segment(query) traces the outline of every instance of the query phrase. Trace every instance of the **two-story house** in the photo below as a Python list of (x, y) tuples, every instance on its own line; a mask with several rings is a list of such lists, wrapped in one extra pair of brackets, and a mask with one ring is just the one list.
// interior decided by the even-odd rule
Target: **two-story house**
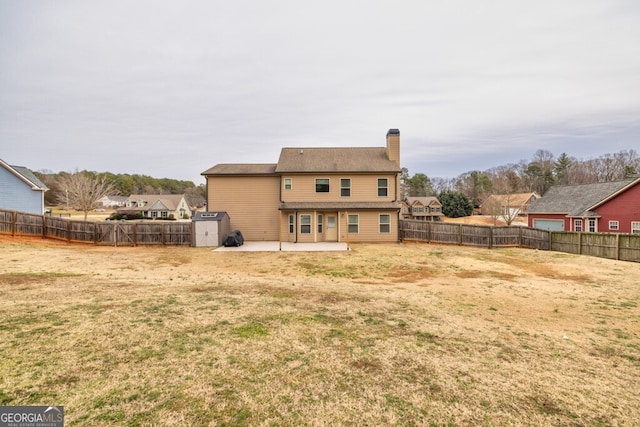
[(440, 221), (443, 216), (442, 209), (442, 205), (436, 197), (432, 196), (417, 197), (409, 196), (403, 200), (402, 207), (402, 219), (432, 221)]
[(231, 228), (240, 230), (248, 241), (315, 242), (393, 242), (398, 240), (398, 224), (400, 205), (400, 132), (391, 128), (387, 134), (385, 147), (373, 148), (283, 148), (277, 164), (218, 164), (202, 173), (207, 183), (207, 211), (226, 211), (230, 218)]

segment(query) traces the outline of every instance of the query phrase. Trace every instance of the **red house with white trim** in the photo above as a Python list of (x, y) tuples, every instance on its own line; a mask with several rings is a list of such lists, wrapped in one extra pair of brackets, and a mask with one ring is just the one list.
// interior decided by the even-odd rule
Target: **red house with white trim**
[(635, 177), (627, 180), (601, 183), (560, 186), (555, 186), (549, 189), (542, 198), (535, 201), (527, 210), (529, 227), (560, 231), (625, 233), (640, 234), (640, 177)]

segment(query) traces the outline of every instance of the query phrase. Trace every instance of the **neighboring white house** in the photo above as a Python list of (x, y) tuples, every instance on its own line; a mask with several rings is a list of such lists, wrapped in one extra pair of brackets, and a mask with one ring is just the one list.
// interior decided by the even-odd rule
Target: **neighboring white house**
[(49, 189), (26, 167), (9, 165), (0, 159), (0, 209), (11, 210), (42, 215), (45, 211), (44, 204), (44, 193)]
[(128, 200), (128, 196), (107, 195), (98, 200), (101, 205), (106, 208), (118, 208), (124, 206)]
[(144, 195), (132, 195), (128, 197), (124, 206), (118, 209), (118, 212), (138, 212), (147, 218), (160, 219), (164, 218), (187, 219), (191, 217), (192, 213), (184, 195), (165, 194), (159, 195), (148, 194)]

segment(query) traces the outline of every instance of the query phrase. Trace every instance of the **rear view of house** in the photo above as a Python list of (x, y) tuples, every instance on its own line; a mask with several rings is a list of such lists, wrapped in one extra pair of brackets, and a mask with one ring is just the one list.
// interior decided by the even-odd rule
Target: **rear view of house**
[(0, 159), (0, 209), (13, 210), (22, 212), (42, 215), (44, 212), (44, 194), (48, 189), (30, 170), (25, 167), (19, 166), (11, 166)]
[(386, 146), (370, 148), (316, 148), (312, 147), (282, 148), (278, 163), (268, 164), (218, 164), (202, 173), (207, 183), (207, 210), (212, 211), (226, 211), (231, 219), (231, 228), (240, 230), (248, 241), (318, 242), (389, 242), (398, 240), (398, 215), (400, 208), (400, 132), (396, 129), (392, 129), (387, 133)]
[(527, 211), (529, 227), (541, 228), (557, 231), (596, 232), (629, 233), (640, 234), (640, 178), (633, 178), (621, 181), (577, 185), (555, 186), (550, 188), (544, 196), (533, 203)]
[(402, 205), (402, 219), (432, 221), (440, 221), (443, 216), (442, 209), (442, 205), (436, 197), (432, 196), (415, 197), (409, 196), (404, 199)]

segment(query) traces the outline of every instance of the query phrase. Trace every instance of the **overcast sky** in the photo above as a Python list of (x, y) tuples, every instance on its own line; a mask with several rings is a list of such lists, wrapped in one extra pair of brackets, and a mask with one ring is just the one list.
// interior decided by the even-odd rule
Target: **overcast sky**
[(585, 159), (626, 149), (640, 150), (640, 2), (636, 0), (452, 0), (334, 1), (238, 0), (228, 1), (0, 0), (0, 158), (9, 164), (56, 172), (88, 169), (204, 182), (200, 173), (218, 163), (276, 163), (281, 147), (350, 146), (384, 146), (388, 128), (401, 129), (401, 162), (411, 175), (418, 172), (434, 177), (454, 177), (462, 173), (531, 159), (538, 148)]

